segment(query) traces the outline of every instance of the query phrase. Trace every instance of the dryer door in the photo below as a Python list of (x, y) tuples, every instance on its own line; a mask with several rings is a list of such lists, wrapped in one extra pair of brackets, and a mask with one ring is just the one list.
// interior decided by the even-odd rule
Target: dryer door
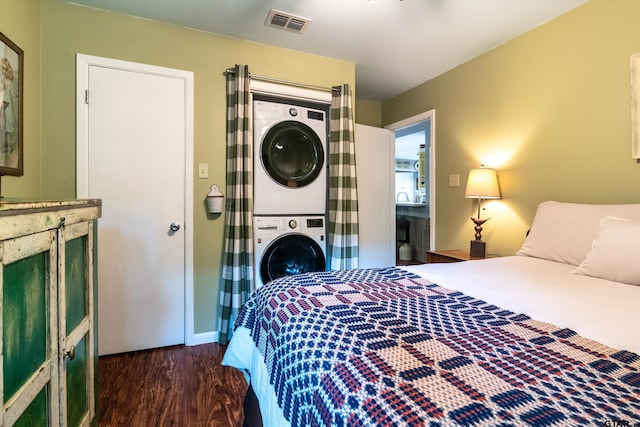
[(261, 145), (261, 159), (265, 170), (272, 179), (281, 185), (287, 187), (303, 187), (313, 182), (319, 175), (324, 164), (325, 156), (322, 143), (319, 137), (310, 127), (303, 123), (295, 121), (283, 121), (273, 126), (266, 134)]
[(325, 257), (322, 249), (319, 244), (307, 236), (299, 234), (287, 234), (273, 241), (265, 251), (260, 262), (260, 273), (263, 284), (277, 278), (308, 272), (325, 271), (326, 263)]

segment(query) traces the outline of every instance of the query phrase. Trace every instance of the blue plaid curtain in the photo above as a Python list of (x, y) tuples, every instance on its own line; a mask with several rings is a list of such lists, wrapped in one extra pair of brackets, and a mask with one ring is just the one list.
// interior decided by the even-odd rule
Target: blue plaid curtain
[(220, 344), (226, 344), (233, 334), (233, 325), (242, 307), (254, 290), (253, 269), (253, 232), (252, 223), (253, 201), (253, 170), (251, 128), (250, 80), (247, 66), (235, 65), (235, 72), (227, 72), (227, 92), (226, 96), (227, 102), (226, 194), (225, 217), (224, 250), (222, 272), (222, 285), (220, 297), (219, 340)]
[(329, 194), (329, 231), (328, 248), (329, 266), (331, 270), (338, 270), (358, 268), (358, 209), (354, 133), (351, 90), (347, 84), (340, 87), (333, 88), (330, 116)]

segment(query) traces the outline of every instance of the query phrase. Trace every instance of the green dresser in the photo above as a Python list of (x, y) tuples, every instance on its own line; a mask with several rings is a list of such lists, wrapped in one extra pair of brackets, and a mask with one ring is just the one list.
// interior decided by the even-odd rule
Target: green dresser
[(4, 408), (0, 416), (0, 426), (87, 426), (97, 424), (97, 349), (95, 300), (96, 296), (96, 222), (101, 210), (100, 200), (42, 201), (12, 201), (1, 199), (0, 204), (0, 307), (2, 326), (0, 368), (0, 394)]

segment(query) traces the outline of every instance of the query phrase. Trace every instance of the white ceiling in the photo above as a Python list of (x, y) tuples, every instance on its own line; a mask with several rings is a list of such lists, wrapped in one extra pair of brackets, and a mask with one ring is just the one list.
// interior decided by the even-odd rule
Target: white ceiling
[[(68, 2), (127, 14), (158, 21), (353, 62), (356, 66), (356, 89), (358, 98), (376, 101), (385, 101), (404, 92), (465, 62), (586, 2), (588, 0), (67, 0)], [(271, 8), (312, 19), (308, 28), (302, 35), (263, 25)]]

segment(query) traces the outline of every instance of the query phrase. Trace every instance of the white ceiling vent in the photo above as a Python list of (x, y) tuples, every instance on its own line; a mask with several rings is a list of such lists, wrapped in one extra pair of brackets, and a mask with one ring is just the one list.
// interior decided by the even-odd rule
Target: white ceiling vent
[(311, 22), (311, 19), (272, 9), (271, 8), (264, 25), (302, 34), (307, 29)]

